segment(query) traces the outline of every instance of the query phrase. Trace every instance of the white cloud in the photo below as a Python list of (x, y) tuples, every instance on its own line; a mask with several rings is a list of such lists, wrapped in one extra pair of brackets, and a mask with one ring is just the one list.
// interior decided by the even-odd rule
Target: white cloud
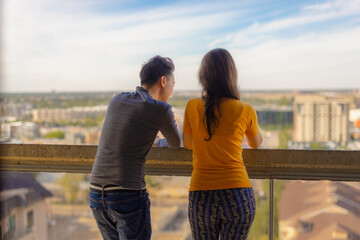
[(266, 34), (271, 34), (279, 31), (301, 26), (338, 18), (346, 16), (360, 16), (360, 0), (336, 0), (334, 1), (330, 1), (323, 4), (311, 5), (304, 7), (302, 11), (297, 16), (293, 16), (264, 23), (255, 23), (248, 27), (239, 31), (236, 33), (230, 34), (222, 38), (217, 39), (210, 43), (209, 47), (214, 47), (221, 44), (227, 44), (232, 45), (245, 46), (258, 43), (267, 38), (273, 37), (273, 35), (265, 38)]
[(239, 69), (240, 81), (240, 85), (246, 89), (255, 89), (259, 88), (266, 89), (272, 89), (276, 88), (285, 89), (308, 88), (306, 89), (319, 88), (360, 88), (360, 82), (358, 76), (360, 76), (360, 68), (358, 67), (360, 63), (360, 28), (359, 28), (323, 34), (310, 34), (293, 39), (276, 39), (270, 40), (251, 48), (245, 49), (236, 49), (232, 50), (235, 59)]
[[(49, 3), (39, 0), (34, 2), (16, 0), (7, 2), (4, 28), (5, 36), (5, 90), (49, 90), (54, 88), (62, 90), (81, 89), (85, 86), (89, 89), (97, 89), (102, 88), (107, 90), (123, 88), (129, 89), (138, 84), (138, 73), (142, 62), (156, 54), (161, 54), (176, 58), (186, 54), (186, 44), (189, 50), (196, 46), (191, 46), (194, 38), (198, 38), (200, 34), (225, 25), (229, 23), (235, 13), (231, 11), (219, 13), (215, 11), (217, 5), (210, 4), (205, 12), (200, 12), (200, 6), (191, 7), (186, 5), (181, 8), (165, 7), (138, 13), (99, 15), (98, 13), (84, 12), (79, 13), (71, 9), (82, 9), (78, 5), (73, 6), (69, 0), (64, 9), (62, 4), (53, 0)], [(59, 8), (55, 10), (56, 2)]]
[(352, 14), (358, 12), (358, 11), (360, 7), (360, 1), (356, 0), (332, 0), (334, 1), (329, 1), (321, 4), (317, 4), (306, 6), (302, 9), (308, 12), (308, 10), (316, 12), (326, 12), (330, 11), (332, 12), (334, 11), (346, 15)]
[(208, 49), (216, 46), (227, 47), (237, 61), (242, 89), (302, 88), (328, 86), (335, 88), (346, 87), (360, 87), (356, 76), (359, 76), (360, 42), (360, 28), (337, 29), (326, 32), (304, 32), (293, 38), (283, 38), (272, 33), (347, 16), (359, 16), (359, 0), (339, 1), (331, 1), (302, 8), (298, 14), (264, 23), (255, 23), (239, 31), (214, 40), (217, 30), (228, 32), (233, 30), (224, 30), (233, 24), (235, 19), (249, 14), (252, 10), (239, 6), (237, 0), (231, 4), (215, 3), (201, 5), (174, 4), (142, 11), (102, 14), (88, 9), (89, 5), (96, 8), (99, 1), (43, 0), (6, 0), (5, 5), (3, 30), (5, 43), (4, 55), (5, 63), (5, 91), (12, 91), (87, 90), (108, 90), (133, 89), (139, 82), (138, 75), (142, 62), (156, 54), (172, 57), (176, 65), (176, 89), (198, 89), (197, 72), (202, 57)]

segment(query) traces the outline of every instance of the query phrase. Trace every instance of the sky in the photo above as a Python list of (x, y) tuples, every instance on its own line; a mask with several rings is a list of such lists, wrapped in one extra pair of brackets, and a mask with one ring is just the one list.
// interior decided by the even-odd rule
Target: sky
[(270, 1), (266, 0), (202, 1), (185, 0), (181, 1), (99, 0), (2, 0), (1, 38), (2, 42), (2, 92), (96, 91), (109, 91), (134, 90), (139, 83), (139, 72), (143, 63), (153, 56), (158, 55), (172, 58), (175, 64), (175, 90), (200, 90), (197, 75), (202, 57), (213, 48), (225, 48), (232, 54), (238, 70), (240, 90), (249, 90), (356, 89), (360, 88), (360, 0), (344, 0), (292, 1), (286, 0)]

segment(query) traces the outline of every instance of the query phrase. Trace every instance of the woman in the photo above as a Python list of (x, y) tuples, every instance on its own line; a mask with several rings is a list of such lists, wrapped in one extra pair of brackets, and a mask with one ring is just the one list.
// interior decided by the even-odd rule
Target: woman
[(190, 99), (185, 110), (183, 134), (184, 147), (193, 150), (193, 169), (189, 192), (189, 217), (192, 233), (194, 239), (222, 239), (246, 239), (255, 214), (255, 199), (251, 184), (242, 157), (242, 143), (245, 134), (250, 147), (257, 148), (262, 142), (262, 137), (258, 126), (256, 113), (252, 106), (240, 101), (239, 91), (237, 85), (237, 70), (234, 62), (229, 52), (224, 49), (214, 49), (207, 53), (202, 60), (199, 72), (199, 81), (203, 89), (201, 98)]

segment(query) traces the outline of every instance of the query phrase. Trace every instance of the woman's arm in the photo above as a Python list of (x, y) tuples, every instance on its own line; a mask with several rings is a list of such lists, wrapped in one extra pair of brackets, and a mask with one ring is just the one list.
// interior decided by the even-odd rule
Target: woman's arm
[(261, 129), (259, 129), (257, 134), (253, 137), (250, 137), (246, 136), (249, 146), (255, 149), (259, 147), (261, 144), (263, 140), (260, 130)]
[(183, 142), (184, 148), (192, 150), (192, 136), (191, 134), (183, 133)]

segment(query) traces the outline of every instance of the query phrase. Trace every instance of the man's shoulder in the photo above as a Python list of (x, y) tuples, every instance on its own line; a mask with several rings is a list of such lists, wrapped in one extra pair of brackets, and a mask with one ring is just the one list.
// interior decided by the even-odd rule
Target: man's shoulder
[[(126, 103), (121, 107), (127, 107), (131, 108), (135, 106), (139, 106), (142, 105), (147, 109), (146, 112), (153, 112), (154, 114), (165, 113), (170, 109), (171, 111), (171, 105), (166, 102), (156, 100), (146, 94), (142, 94), (136, 91), (134, 92), (121, 92), (115, 95), (109, 104), (114, 106), (118, 105), (115, 103)], [(111, 104), (112, 101), (115, 104)], [(130, 103), (132, 104), (127, 104)]]
[(136, 92), (124, 91), (125, 92), (120, 92), (116, 94), (115, 94), (114, 98), (125, 97), (125, 98), (128, 97), (134, 97), (136, 94)]
[(152, 105), (157, 108), (162, 109), (165, 111), (167, 111), (172, 108), (172, 106), (166, 102), (161, 101), (157, 100), (153, 100), (153, 101)]
[(113, 101), (117, 101), (128, 98), (131, 98), (135, 96), (135, 92), (127, 92), (123, 91), (125, 92), (121, 92), (114, 94), (114, 95), (111, 100), (110, 102)]

